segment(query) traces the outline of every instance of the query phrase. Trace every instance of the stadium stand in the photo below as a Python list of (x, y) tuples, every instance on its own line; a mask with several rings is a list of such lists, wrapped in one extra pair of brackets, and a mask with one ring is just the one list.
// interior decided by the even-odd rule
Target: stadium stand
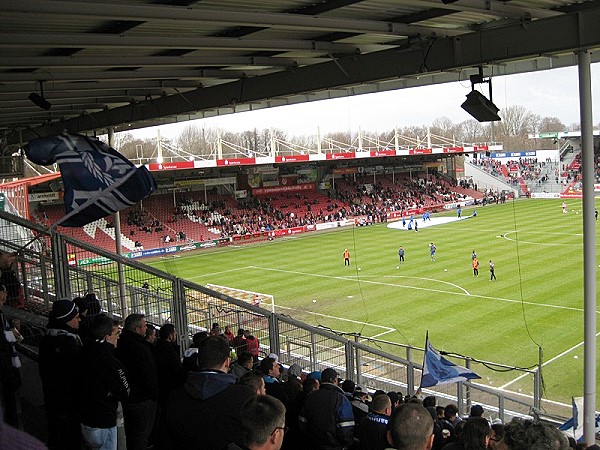
[[(316, 224), (344, 219), (354, 219), (365, 217), (368, 222), (384, 222), (391, 212), (398, 212), (410, 209), (441, 210), (445, 203), (455, 202), (467, 197), (481, 199), (484, 195), (468, 185), (460, 186), (453, 180), (448, 180), (439, 175), (425, 174), (414, 175), (398, 174), (392, 179), (391, 175), (380, 175), (374, 180), (373, 175), (362, 175), (355, 178), (345, 177), (336, 179), (334, 188), (328, 191), (310, 190), (297, 193), (263, 194), (236, 201), (232, 195), (196, 191), (174, 194), (156, 194), (145, 199), (142, 204), (120, 212), (122, 252), (171, 246), (177, 243), (197, 242)], [(115, 249), (115, 229), (111, 218), (96, 221), (81, 228), (59, 228), (65, 235), (110, 250)], [(35, 208), (31, 218), (48, 228), (64, 215), (63, 205), (46, 205)]]

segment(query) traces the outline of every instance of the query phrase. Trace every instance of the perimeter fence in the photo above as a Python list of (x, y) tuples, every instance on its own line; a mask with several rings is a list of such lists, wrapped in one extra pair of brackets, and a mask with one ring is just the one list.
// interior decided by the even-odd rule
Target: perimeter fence
[[(72, 298), (94, 292), (101, 302), (102, 310), (119, 320), (134, 312), (146, 314), (148, 322), (159, 326), (166, 322), (173, 323), (180, 334), (182, 351), (190, 345), (189, 337), (199, 331), (209, 330), (214, 322), (233, 329), (248, 329), (259, 340), (261, 354), (276, 353), (284, 365), (299, 364), (306, 373), (333, 366), (343, 378), (349, 378), (374, 390), (379, 389), (414, 394), (422, 371), (423, 349), (382, 341), (364, 340), (359, 336), (349, 336), (315, 327), (186, 280), (63, 235), (0, 210), (0, 250), (17, 252), (17, 272), (21, 283), (25, 306), (23, 310), (7, 309), (7, 315), (19, 318), (26, 336), (25, 343), (30, 350), (35, 348), (43, 331), (43, 324), (54, 300), (60, 298)], [(519, 393), (471, 382), (466, 382), (427, 388), (422, 394), (437, 396), (440, 404), (456, 403), (461, 414), (465, 414), (473, 403), (483, 405), (487, 418), (507, 421), (514, 417), (530, 416), (542, 411), (540, 370), (521, 370), (522, 377), (529, 386)], [(567, 408), (560, 410), (552, 407), (551, 416), (566, 417), (571, 413)], [(457, 364), (470, 366), (470, 358), (458, 358)], [(499, 368), (507, 366), (488, 363)]]

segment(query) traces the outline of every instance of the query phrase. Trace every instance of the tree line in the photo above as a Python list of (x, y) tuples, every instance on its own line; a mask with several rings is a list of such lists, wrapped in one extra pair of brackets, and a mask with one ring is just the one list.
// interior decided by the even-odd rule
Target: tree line
[[(564, 125), (557, 117), (543, 117), (532, 113), (522, 106), (516, 105), (499, 111), (502, 121), (490, 123), (480, 123), (472, 118), (457, 124), (446, 117), (437, 118), (429, 125), (403, 127), (398, 129), (398, 133), (402, 136), (425, 138), (429, 129), (432, 134), (443, 137), (451, 141), (467, 143), (500, 142), (506, 151), (517, 151), (543, 149), (556, 145), (545, 140), (528, 139), (528, 133), (568, 131), (575, 131), (579, 129), (579, 124)], [(290, 136), (284, 130), (276, 128), (254, 129), (236, 133), (211, 127), (204, 127), (198, 123), (190, 122), (175, 139), (162, 139), (166, 148), (176, 148), (187, 154), (203, 157), (209, 157), (215, 154), (215, 146), (220, 132), (221, 139), (255, 153), (264, 153), (271, 145), (271, 132), (278, 139), (306, 148), (317, 148), (317, 136), (313, 135)], [(128, 158), (135, 161), (144, 162), (157, 157), (156, 139), (138, 139), (130, 132), (116, 133), (115, 147)], [(356, 132), (348, 131), (339, 131), (323, 134), (322, 139), (330, 139), (340, 143), (351, 143), (356, 141)], [(382, 132), (362, 131), (362, 137), (382, 143), (393, 143), (395, 130)], [(166, 150), (162, 154), (169, 156)]]

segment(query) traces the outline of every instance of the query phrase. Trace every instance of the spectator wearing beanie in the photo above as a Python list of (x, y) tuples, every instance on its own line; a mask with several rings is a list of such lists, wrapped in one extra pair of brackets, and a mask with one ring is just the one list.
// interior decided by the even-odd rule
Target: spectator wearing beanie
[(82, 346), (81, 338), (76, 334), (80, 323), (78, 307), (70, 299), (61, 299), (53, 303), (47, 326), (46, 332), (40, 343), (39, 352), (39, 369), (48, 423), (48, 446), (50, 450), (79, 450), (81, 446), (81, 436), (77, 404), (78, 391), (75, 387), (79, 353)]

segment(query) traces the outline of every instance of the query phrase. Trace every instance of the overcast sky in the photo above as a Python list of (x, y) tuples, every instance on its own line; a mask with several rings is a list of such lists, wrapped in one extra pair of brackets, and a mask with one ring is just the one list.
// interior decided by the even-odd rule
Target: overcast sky
[[(187, 124), (193, 123), (201, 127), (218, 128), (236, 132), (253, 129), (276, 128), (284, 130), (289, 135), (316, 135), (318, 126), (322, 134), (335, 131), (388, 131), (397, 127), (429, 125), (437, 118), (446, 117), (456, 124), (472, 118), (460, 106), (471, 89), (470, 83), (465, 81), (461, 83), (452, 83), (355, 96), (234, 114), (159, 127), (162, 137), (175, 138)], [(556, 117), (567, 126), (579, 122), (578, 79), (577, 66), (566, 68), (506, 76), (493, 77), (493, 101), (501, 109), (520, 104), (532, 113), (545, 117)], [(600, 121), (600, 63), (592, 64), (593, 123), (597, 125)], [(137, 137), (156, 137), (158, 126), (132, 132)], [(483, 85), (483, 94), (488, 95), (487, 85)]]

